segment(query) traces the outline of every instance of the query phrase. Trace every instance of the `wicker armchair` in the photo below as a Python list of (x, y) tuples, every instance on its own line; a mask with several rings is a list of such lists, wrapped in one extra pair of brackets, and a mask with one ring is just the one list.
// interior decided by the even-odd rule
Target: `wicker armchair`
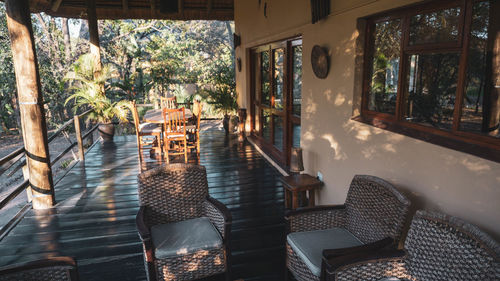
[(389, 183), (379, 178), (372, 176), (356, 175), (353, 179), (348, 192), (345, 205), (329, 206), (320, 206), (296, 210), (287, 213), (286, 218), (288, 225), (288, 232), (286, 246), (287, 255), (286, 266), (298, 281), (324, 279), (322, 259), (374, 248), (382, 248), (394, 244), (400, 238), (403, 226), (405, 222), (410, 203), (404, 196)]
[(222, 203), (208, 196), (208, 187), (206, 171), (203, 166), (182, 163), (167, 165), (144, 172), (138, 176), (139, 186), (139, 199), (141, 206), (136, 221), (140, 237), (143, 242), (145, 263), (148, 276), (148, 280), (190, 280), (197, 279), (212, 275), (226, 273), (226, 279), (230, 281), (230, 254), (229, 241), (231, 221), (231, 216), (227, 208)]
[(49, 281), (78, 280), (78, 275), (76, 262), (73, 258), (67, 257), (55, 257), (47, 259), (12, 265), (0, 268), (0, 281), (16, 281), (20, 280), (33, 281)]
[(439, 213), (426, 211), (418, 211), (413, 220), (405, 244), (405, 250), (395, 250), (371, 251), (335, 258), (325, 261), (326, 280), (440, 280), (500, 280), (500, 244), (474, 226), (460, 219)]

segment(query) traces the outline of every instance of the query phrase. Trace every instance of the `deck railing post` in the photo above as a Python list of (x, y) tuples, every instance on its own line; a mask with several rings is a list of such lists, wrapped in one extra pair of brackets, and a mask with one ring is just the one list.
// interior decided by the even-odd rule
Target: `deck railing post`
[(44, 209), (52, 207), (55, 202), (54, 189), (50, 157), (48, 144), (47, 131), (43, 99), (39, 74), (38, 63), (35, 50), (35, 44), (31, 20), (28, 0), (5, 0), (7, 20), (13, 58), (13, 63), (15, 72), (22, 127), (24, 144), (29, 173), (29, 181), (33, 194), (33, 209)]
[(84, 149), (81, 130), (80, 124), (80, 120), (79, 115), (75, 115), (74, 118), (75, 133), (77, 141), (78, 147), (78, 154), (79, 160), (83, 162), (85, 160), (84, 157)]

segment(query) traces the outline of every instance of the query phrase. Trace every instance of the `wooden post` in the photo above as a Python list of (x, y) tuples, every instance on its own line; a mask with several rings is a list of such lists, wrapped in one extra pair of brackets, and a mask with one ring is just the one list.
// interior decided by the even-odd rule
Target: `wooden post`
[(94, 73), (100, 72), (102, 68), (101, 62), (100, 49), (99, 37), (98, 28), (98, 22), (96, 12), (96, 4), (95, 0), (87, 0), (87, 17), (89, 29), (90, 52), (94, 57), (96, 64)]
[(33, 194), (33, 209), (43, 209), (52, 207), (55, 202), (52, 174), (47, 136), (47, 131), (39, 73), (29, 8), (28, 0), (6, 0), (6, 4), (7, 20), (13, 56), (13, 61), (16, 77), (24, 144), (29, 172), (29, 178), (30, 184)]
[(80, 124), (80, 120), (79, 115), (75, 115), (74, 118), (75, 133), (78, 145), (78, 150), (79, 160), (83, 162), (84, 160), (84, 149), (82, 137)]

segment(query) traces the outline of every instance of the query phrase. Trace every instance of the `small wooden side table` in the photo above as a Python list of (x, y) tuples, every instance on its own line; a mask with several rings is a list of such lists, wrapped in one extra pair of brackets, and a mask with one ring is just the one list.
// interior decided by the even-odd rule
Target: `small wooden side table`
[(291, 176), (281, 177), (280, 179), (284, 186), (285, 198), (285, 207), (295, 209), (299, 207), (299, 200), (298, 195), (303, 192), (304, 194), (307, 190), (309, 197), (308, 206), (314, 206), (315, 202), (314, 191), (323, 185), (323, 182), (312, 176), (308, 174), (296, 174)]

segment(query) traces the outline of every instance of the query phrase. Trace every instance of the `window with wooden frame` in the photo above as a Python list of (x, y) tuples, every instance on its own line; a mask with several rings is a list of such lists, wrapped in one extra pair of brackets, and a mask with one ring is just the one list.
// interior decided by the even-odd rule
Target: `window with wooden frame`
[(355, 119), (376, 126), (499, 162), (500, 158), (500, 15), (500, 1), (463, 0), (459, 1), (433, 1), (384, 13), (367, 18), (362, 104), (361, 116)]
[(300, 146), (300, 122), (302, 79), (302, 42), (300, 38), (293, 39), (281, 41), (260, 46), (251, 50), (252, 62), (252, 89), (251, 102), (252, 106), (250, 111), (251, 117), (252, 133), (261, 147), (283, 166), (289, 165), (291, 147)]

